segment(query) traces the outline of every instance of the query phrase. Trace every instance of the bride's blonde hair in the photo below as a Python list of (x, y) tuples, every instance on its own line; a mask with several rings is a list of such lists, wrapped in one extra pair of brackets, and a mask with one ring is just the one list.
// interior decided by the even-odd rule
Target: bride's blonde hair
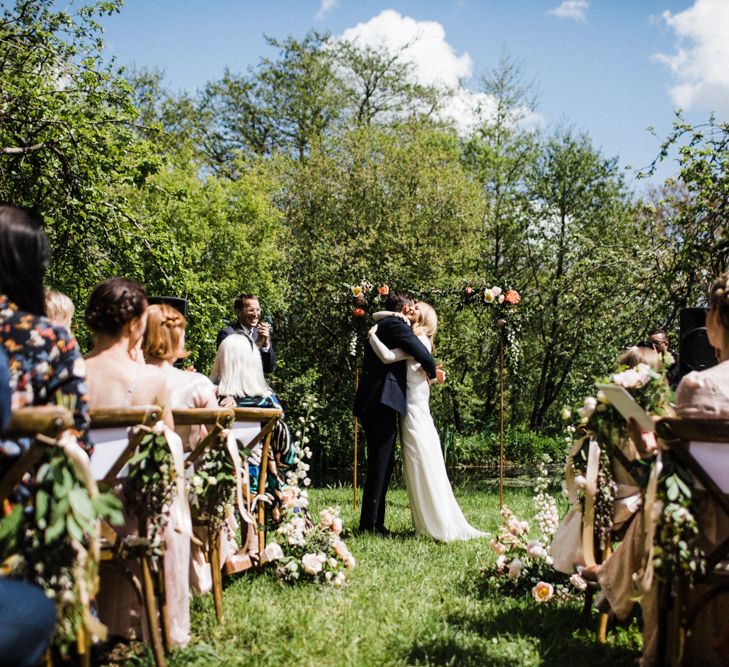
[(426, 335), (430, 340), (432, 348), (434, 349), (434, 341), (437, 330), (438, 320), (435, 310), (428, 304), (419, 300), (416, 304), (419, 310), (418, 318), (413, 324), (413, 332), (417, 335)]

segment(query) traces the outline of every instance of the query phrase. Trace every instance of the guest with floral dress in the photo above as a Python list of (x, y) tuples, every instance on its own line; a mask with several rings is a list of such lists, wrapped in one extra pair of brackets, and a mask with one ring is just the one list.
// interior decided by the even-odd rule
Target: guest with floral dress
[[(45, 315), (45, 296), (43, 281), (50, 259), (49, 243), (40, 217), (32, 211), (9, 204), (0, 204), (0, 343), (8, 357), (10, 387), (13, 394), (13, 408), (59, 404), (69, 408), (73, 413), (75, 433), (82, 447), (89, 451), (88, 431), (88, 403), (84, 364), (77, 342), (66, 328), (52, 323)], [(23, 443), (4, 442), (0, 447), (0, 458), (19, 455)]]

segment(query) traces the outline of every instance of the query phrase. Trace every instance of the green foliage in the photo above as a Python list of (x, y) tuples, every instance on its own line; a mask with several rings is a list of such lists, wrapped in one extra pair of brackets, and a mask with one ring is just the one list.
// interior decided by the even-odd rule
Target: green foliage
[(8, 567), (10, 576), (25, 578), (42, 588), (48, 597), (56, 601), (58, 619), (53, 642), (64, 655), (75, 643), (78, 631), (83, 623), (84, 602), (93, 590), (97, 565), (94, 560), (92, 543), (99, 539), (99, 520), (105, 520), (116, 525), (123, 523), (121, 503), (115, 495), (89, 489), (62, 448), (49, 446), (47, 455), (23, 493), (24, 500), (15, 505), (9, 515), (0, 522), (0, 563)]
[[(120, 2), (82, 2), (73, 13), (48, 0), (24, 0), (4, 9), (0, 27), (0, 198), (37, 206), (46, 218), (53, 251), (49, 283), (72, 296), (80, 312), (93, 284), (113, 274), (142, 279), (151, 294), (187, 297), (191, 312), (187, 339), (193, 362), (202, 372), (211, 369), (216, 332), (229, 318), (236, 293), (257, 292), (266, 314), (272, 315), (280, 368), (271, 380), (292, 419), (298, 418), (299, 397), (312, 392), (325, 407), (316, 426), (316, 469), (350, 461), (352, 441), (351, 407), (357, 359), (349, 354), (352, 331), (370, 324), (365, 318), (353, 326), (345, 298), (347, 287), (365, 280), (430, 294), (441, 321), (436, 353), (448, 372), (448, 385), (433, 391), (433, 415), (461, 438), (492, 434), (499, 402), (498, 337), (489, 314), (437, 295), (471, 285), (509, 285), (522, 292), (520, 327), (508, 326), (506, 401), (508, 425), (549, 432), (556, 428), (558, 407), (583, 395), (594, 377), (612, 366), (619, 350), (659, 323), (671, 328), (681, 307), (696, 304), (713, 274), (726, 266), (727, 124), (690, 127), (680, 117), (661, 154), (678, 148), (680, 174), (652, 197), (638, 203), (620, 175), (616, 160), (604, 157), (587, 136), (566, 129), (548, 133), (528, 128), (537, 106), (517, 64), (506, 57), (480, 80), (489, 101), (471, 132), (461, 135), (436, 116), (451, 92), (415, 85), (405, 54), (338, 41), (313, 31), (300, 39), (268, 40), (273, 54), (245, 73), (227, 71), (196, 93), (169, 94), (159, 71), (124, 72), (103, 58), (99, 17), (119, 10)], [(88, 332), (81, 325), (78, 338), (88, 347)]]
[[(511, 464), (522, 466), (536, 465), (535, 462), (545, 455), (553, 461), (561, 462), (565, 455), (564, 439), (559, 436), (552, 436), (533, 431), (523, 427), (506, 428), (504, 439), (505, 458)], [(469, 436), (456, 436), (448, 452), (447, 461), (448, 466), (493, 466), (498, 463), (500, 448), (500, 437), (497, 430), (484, 432)]]

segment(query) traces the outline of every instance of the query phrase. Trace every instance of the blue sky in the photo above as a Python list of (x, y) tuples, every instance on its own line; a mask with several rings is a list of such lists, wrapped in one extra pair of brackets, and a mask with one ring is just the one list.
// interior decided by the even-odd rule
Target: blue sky
[[(272, 53), (263, 37), (303, 36), (310, 28), (372, 37), (374, 30), (387, 44), (413, 25), (424, 38), (420, 70), (426, 78), (433, 67), (440, 68), (438, 75), (464, 77), (465, 86), (476, 87), (478, 73), (495, 66), (503, 50), (522, 64), (525, 76), (538, 82), (538, 117), (547, 129), (564, 124), (587, 132), (607, 156), (619, 155), (621, 164), (643, 167), (658, 153), (660, 140), (670, 129), (675, 107), (682, 106), (690, 120), (704, 121), (714, 109), (722, 120), (729, 117), (729, 46), (729, 0), (390, 0), (385, 2), (362, 0), (129, 0), (120, 14), (104, 19), (106, 51), (124, 65), (155, 66), (165, 71), (168, 84), (173, 90), (193, 90), (220, 76), (225, 66), (240, 72)], [(647, 132), (648, 126), (656, 127), (658, 139)], [(674, 169), (666, 165), (660, 175), (669, 175)]]

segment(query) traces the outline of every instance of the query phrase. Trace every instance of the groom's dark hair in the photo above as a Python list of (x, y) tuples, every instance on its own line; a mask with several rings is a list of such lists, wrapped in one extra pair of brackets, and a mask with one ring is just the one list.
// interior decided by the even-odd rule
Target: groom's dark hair
[(414, 301), (412, 293), (405, 291), (391, 291), (388, 296), (385, 302), (385, 310), (395, 312), (401, 312), (405, 305)]

